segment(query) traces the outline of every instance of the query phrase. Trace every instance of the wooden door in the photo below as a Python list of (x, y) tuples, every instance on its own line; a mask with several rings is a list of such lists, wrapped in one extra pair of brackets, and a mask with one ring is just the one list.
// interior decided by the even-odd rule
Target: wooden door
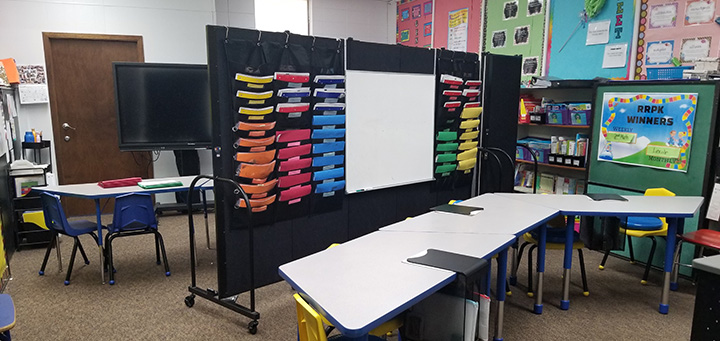
[[(120, 152), (118, 145), (118, 135), (112, 62), (144, 62), (142, 37), (138, 36), (50, 33), (43, 32), (43, 37), (48, 79), (50, 105), (59, 184), (74, 184), (129, 177), (152, 178), (152, 159), (150, 152)], [(68, 215), (85, 215), (95, 213), (94, 201), (68, 198), (62, 202)], [(113, 212), (113, 203), (104, 203), (104, 213)]]

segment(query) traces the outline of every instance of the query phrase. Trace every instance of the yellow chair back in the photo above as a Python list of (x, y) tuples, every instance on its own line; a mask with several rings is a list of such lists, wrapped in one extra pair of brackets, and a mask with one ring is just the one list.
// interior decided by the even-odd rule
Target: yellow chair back
[(298, 329), (299, 341), (327, 341), (321, 316), (306, 302), (302, 298), (298, 293), (293, 295), (296, 301), (296, 308), (298, 324)]
[[(647, 188), (644, 194), (646, 196), (675, 196), (675, 193), (672, 192), (664, 188)], [(663, 217), (658, 218), (663, 222), (663, 230), (667, 230), (667, 224), (666, 219), (667, 218)]]

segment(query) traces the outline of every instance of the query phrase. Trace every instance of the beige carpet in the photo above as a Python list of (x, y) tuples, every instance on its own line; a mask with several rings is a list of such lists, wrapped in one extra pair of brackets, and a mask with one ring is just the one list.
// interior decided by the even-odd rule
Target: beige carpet
[[(118, 238), (114, 244), (117, 283), (113, 286), (100, 284), (97, 249), (89, 236), (81, 238), (92, 264), (84, 265), (79, 255), (74, 268), (70, 286), (63, 285), (65, 273), (58, 273), (57, 261), (53, 252), (44, 276), (37, 276), (44, 254), (44, 248), (28, 249), (15, 253), (11, 261), (13, 279), (5, 292), (13, 296), (17, 312), (17, 324), (12, 331), (14, 340), (87, 340), (110, 339), (171, 340), (296, 340), (296, 320), (292, 290), (286, 282), (280, 282), (257, 290), (257, 309), (261, 315), (258, 333), (252, 336), (246, 331), (247, 318), (198, 297), (193, 308), (187, 308), (183, 302), (190, 280), (189, 247), (186, 215), (160, 217), (160, 230), (164, 237), (172, 275), (166, 278), (162, 265), (156, 265), (152, 236)], [(559, 310), (562, 251), (549, 251), (547, 265), (544, 315), (538, 316), (531, 312), (533, 300), (525, 295), (526, 266), (520, 265), (519, 287), (513, 287), (513, 295), (507, 299), (505, 321), (505, 340), (689, 340), (695, 289), (689, 281), (681, 281), (681, 291), (671, 293), (670, 315), (656, 313), (660, 294), (661, 273), (652, 271), (648, 286), (639, 285), (642, 268), (616, 258), (609, 258), (606, 270), (600, 272), (597, 267), (602, 255), (588, 250), (586, 258), (591, 296), (585, 297), (581, 294), (579, 267), (573, 268), (570, 311)], [(198, 272), (198, 287), (216, 288), (214, 251), (205, 248), (205, 233), (201, 215), (196, 215), (199, 263)], [(68, 264), (72, 243), (70, 238), (64, 237), (61, 247), (64, 266)], [(402, 285), (402, 278), (386, 278), (390, 285)], [(243, 295), (240, 302), (247, 305), (247, 295)], [(214, 225), (211, 215), (211, 231)], [(211, 235), (214, 245), (214, 231)]]

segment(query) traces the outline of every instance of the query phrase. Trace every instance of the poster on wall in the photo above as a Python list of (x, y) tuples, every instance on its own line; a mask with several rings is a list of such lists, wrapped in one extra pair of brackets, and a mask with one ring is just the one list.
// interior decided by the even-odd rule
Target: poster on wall
[(518, 14), (518, 1), (517, 0), (513, 1), (505, 2), (503, 6), (503, 20), (508, 20), (517, 18)]
[(542, 9), (543, 5), (541, 1), (539, 0), (528, 0), (527, 11), (527, 17), (531, 16), (538, 15), (542, 14)]
[(498, 31), (494, 31), (492, 34), (492, 48), (501, 48), (505, 47), (506, 41), (506, 30), (502, 30)]
[(649, 23), (649, 28), (652, 29), (662, 28), (675, 27), (677, 18), (678, 2), (666, 3), (668, 4), (655, 5), (651, 6), (648, 19)]
[(514, 45), (521, 45), (528, 44), (528, 42), (530, 34), (530, 26), (523, 26), (521, 27), (516, 27), (514, 31)]
[(655, 65), (670, 64), (673, 56), (674, 41), (670, 40), (664, 41), (648, 42), (647, 46), (646, 61), (646, 65)]
[(699, 59), (708, 57), (710, 53), (711, 37), (700, 37), (696, 38), (689, 38), (683, 39), (680, 52), (680, 58), (682, 62), (690, 62), (699, 60)]
[(603, 99), (601, 122), (598, 146), (598, 160), (673, 171), (687, 172), (698, 93), (605, 93)]
[(448, 25), (448, 45), (447, 47), (449, 50), (467, 52), (468, 30), (468, 8), (464, 8), (449, 12)]
[(430, 47), (432, 39), (432, 34), (433, 30), (432, 23), (433, 1), (425, 1), (415, 0), (400, 2), (397, 5), (396, 16), (396, 43), (407, 46), (420, 47)]
[(710, 23), (714, 19), (715, 7), (715, 1), (703, 0), (688, 0), (687, 2), (685, 14), (685, 25), (692, 25)]

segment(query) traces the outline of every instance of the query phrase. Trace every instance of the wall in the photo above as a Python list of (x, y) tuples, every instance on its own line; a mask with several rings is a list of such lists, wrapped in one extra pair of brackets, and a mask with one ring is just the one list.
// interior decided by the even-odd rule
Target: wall
[(216, 22), (217, 25), (224, 25), (234, 27), (251, 29), (255, 28), (254, 4), (254, 0), (215, 0)]
[(448, 36), (448, 30), (449, 12), (464, 8), (468, 8), (468, 25), (467, 46), (465, 52), (469, 52), (478, 53), (481, 48), (481, 32), (483, 4), (483, 0), (441, 0), (435, 2), (433, 26), (433, 47), (440, 48), (447, 48)]
[[(55, 0), (0, 0), (0, 13), (4, 13), (0, 25), (0, 56), (14, 58), (18, 64), (45, 64), (42, 37), (42, 32), (60, 32), (135, 35), (143, 35), (145, 62), (186, 63), (206, 64), (205, 25), (215, 23), (215, 7), (217, 3), (226, 3), (225, 19), (229, 18), (232, 24), (247, 23), (251, 17), (253, 0), (231, 1), (195, 0), (159, 0), (153, 1), (131, 0), (75, 0), (71, 1)], [(51, 114), (48, 104), (21, 105), (19, 131), (23, 132), (32, 128), (43, 131), (43, 138), (57, 142), (61, 137), (52, 137)], [(156, 177), (177, 175), (173, 152), (162, 152), (154, 167)], [(202, 173), (212, 174), (209, 151), (201, 151)], [(158, 202), (174, 202), (174, 195), (157, 195)], [(57, 165), (53, 152), (53, 165)]]
[(432, 45), (434, 27), (433, 16), (434, 1), (430, 0), (405, 0), (397, 3), (395, 11), (396, 15), (396, 43), (407, 46), (416, 47), (431, 47)]
[(385, 0), (309, 0), (310, 35), (344, 39), (349, 37), (362, 41), (395, 44), (395, 2)]

